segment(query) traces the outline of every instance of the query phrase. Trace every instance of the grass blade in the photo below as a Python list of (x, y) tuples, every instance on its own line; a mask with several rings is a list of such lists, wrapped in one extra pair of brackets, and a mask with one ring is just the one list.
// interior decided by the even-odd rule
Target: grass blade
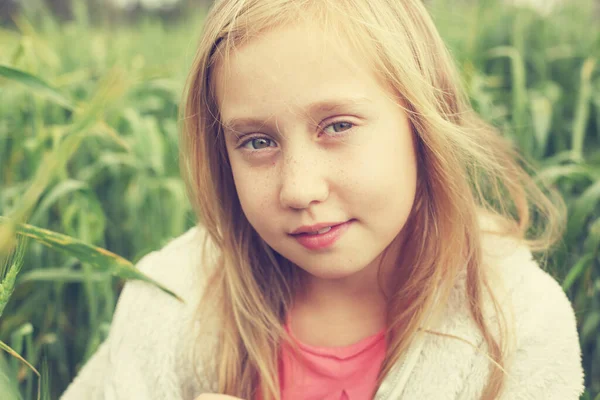
[(69, 110), (73, 110), (75, 107), (73, 103), (57, 90), (41, 79), (33, 75), (26, 72), (3, 65), (0, 65), (0, 76), (11, 80), (21, 84), (33, 90), (34, 93), (40, 95)]
[(22, 396), (19, 391), (17, 380), (14, 372), (4, 355), (0, 351), (0, 393), (2, 393), (3, 399), (10, 400), (23, 400)]
[[(179, 296), (156, 281), (142, 273), (133, 266), (131, 262), (109, 251), (96, 246), (91, 245), (72, 237), (48, 230), (30, 225), (21, 223), (16, 225), (16, 233), (23, 236), (33, 239), (53, 249), (59, 250), (95, 267), (108, 272), (115, 276), (126, 279), (141, 280), (152, 284), (156, 286), (164, 292), (183, 302)], [(7, 219), (4, 217), (0, 217), (0, 222)]]
[(589, 186), (572, 204), (570, 208), (570, 217), (567, 223), (567, 228), (565, 234), (565, 240), (569, 243), (574, 243), (576, 239), (582, 232), (582, 228), (587, 226), (586, 224), (588, 219), (593, 213), (600, 200), (600, 181), (597, 181)]
[(562, 284), (562, 288), (566, 293), (572, 286), (580, 277), (592, 264), (594, 259), (594, 254), (588, 253), (578, 260), (576, 264), (570, 269)]
[(26, 360), (9, 346), (0, 340), (0, 349), (2, 349), (15, 358), (19, 360), (32, 370), (39, 378), (41, 376), (40, 375), (38, 371)]
[(92, 282), (100, 282), (107, 279), (107, 274), (104, 272), (95, 272), (89, 275), (82, 271), (75, 271), (69, 268), (44, 268), (42, 269), (36, 269), (22, 274), (19, 280), (19, 284), (35, 281), (44, 282), (57, 282), (64, 283), (83, 282), (88, 280)]
[(26, 245), (26, 240), (17, 240), (17, 245), (14, 251), (10, 252), (0, 266), (0, 316), (2, 316), (4, 310), (14, 290), (16, 278), (23, 265), (23, 261)]
[(528, 104), (527, 100), (526, 79), (526, 70), (524, 61), (522, 56), (516, 48), (508, 46), (499, 46), (488, 51), (488, 55), (493, 58), (507, 57), (510, 61), (512, 100), (512, 125), (514, 129), (513, 134), (520, 146), (520, 149), (531, 155), (532, 147), (531, 136), (528, 131), (527, 120)]
[(573, 125), (573, 129), (571, 149), (576, 160), (583, 160), (583, 153), (584, 141), (586, 133), (585, 129), (589, 119), (590, 109), (590, 102), (592, 94), (592, 88), (591, 79), (597, 61), (593, 58), (589, 58), (585, 61), (581, 71), (581, 81), (578, 99), (577, 107), (575, 111), (575, 117)]

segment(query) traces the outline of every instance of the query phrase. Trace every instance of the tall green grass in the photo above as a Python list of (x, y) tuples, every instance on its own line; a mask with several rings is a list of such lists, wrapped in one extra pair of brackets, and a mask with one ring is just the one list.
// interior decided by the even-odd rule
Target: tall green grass
[[(183, 25), (168, 26), (156, 19), (141, 20), (135, 27), (102, 28), (91, 26), (84, 10), (80, 9), (76, 20), (61, 25), (47, 15), (16, 16), (17, 30), (0, 29), (0, 140), (0, 214), (14, 216), (20, 221), (75, 237), (86, 243), (102, 247), (133, 261), (194, 224), (178, 173), (177, 154), (177, 108), (188, 58), (192, 54), (201, 22), (200, 18)], [(78, 367), (91, 355), (106, 336), (122, 281), (113, 277), (113, 272), (96, 268), (90, 260), (46, 249), (41, 243), (31, 241), (14, 292), (0, 322), (0, 338), (34, 365), (39, 365), (42, 353), (48, 356), (51, 398), (56, 398), (73, 377)], [(36, 393), (37, 377), (26, 366), (14, 359), (9, 364), (23, 396), (28, 399)]]
[[(177, 170), (177, 109), (184, 79), (202, 23), (200, 14), (172, 25), (148, 16), (129, 26), (93, 25), (82, 2), (75, 2), (75, 20), (61, 24), (44, 12), (15, 16), (15, 28), (0, 27), (0, 215), (11, 216), (11, 224), (0, 221), (0, 258), (15, 244), (14, 235), (30, 228), (42, 235), (29, 241), (12, 293), (0, 319), (0, 338), (36, 368), (47, 360), (46, 396), (56, 399), (81, 366), (107, 335), (117, 297), (127, 273), (115, 274), (114, 264), (104, 269), (83, 253), (45, 241), (38, 226), (70, 237), (65, 240), (109, 250), (133, 262), (195, 223)], [(569, 204), (569, 219), (564, 239), (551, 256), (548, 269), (562, 282), (576, 309), (587, 378), (585, 399), (594, 399), (600, 392), (600, 211), (600, 23), (591, 0), (573, 1), (547, 17), (528, 9), (503, 6), (494, 1), (434, 0), (429, 3), (438, 26), (458, 62), (474, 106), (489, 121), (498, 126), (541, 171), (540, 177), (555, 183)], [(27, 399), (36, 398), (38, 376), (21, 361), (3, 354), (0, 358), (0, 391)], [(98, 249), (86, 247), (90, 255)]]

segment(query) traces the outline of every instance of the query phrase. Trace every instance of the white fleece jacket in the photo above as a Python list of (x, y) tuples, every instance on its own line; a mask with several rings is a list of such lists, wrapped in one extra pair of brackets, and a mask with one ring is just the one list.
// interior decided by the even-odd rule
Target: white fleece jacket
[[(194, 309), (204, 283), (198, 266), (203, 232), (195, 227), (160, 250), (147, 255), (138, 264), (139, 269), (179, 294), (187, 303), (181, 303), (148, 284), (138, 281), (128, 281), (121, 294), (108, 338), (87, 363), (63, 395), (61, 400), (167, 400), (192, 400), (200, 394), (214, 391), (214, 378), (200, 366), (201, 381), (195, 380), (193, 371), (194, 359), (191, 350), (195, 332), (200, 323), (194, 319)], [(485, 235), (484, 251), (498, 275), (493, 281), (494, 288), (504, 288), (500, 297), (506, 314), (513, 317), (516, 339), (506, 370), (508, 378), (501, 400), (578, 400), (584, 388), (581, 355), (573, 309), (567, 297), (554, 279), (538, 267), (527, 248), (493, 235)], [(384, 381), (376, 395), (375, 400), (478, 400), (490, 369), (481, 335), (469, 315), (464, 288), (464, 276), (458, 280), (439, 320), (428, 329), (453, 337), (425, 332), (416, 338), (406, 353)], [(215, 337), (206, 337), (206, 346), (210, 349)]]

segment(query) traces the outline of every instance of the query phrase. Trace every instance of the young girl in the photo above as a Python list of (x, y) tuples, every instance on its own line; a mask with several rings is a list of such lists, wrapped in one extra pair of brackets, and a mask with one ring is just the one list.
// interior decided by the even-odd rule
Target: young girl
[[(200, 222), (197, 227), (141, 261), (138, 268), (184, 297), (185, 305), (142, 282), (128, 282), (119, 300), (110, 335), (64, 395), (63, 399), (257, 399), (390, 399), (578, 399), (584, 384), (574, 311), (559, 285), (534, 262), (530, 250), (544, 249), (557, 234), (560, 210), (536, 187), (505, 140), (473, 113), (459, 87), (455, 68), (423, 5), (417, 0), (219, 0), (209, 15), (190, 76), (183, 113), (182, 166)], [(534, 238), (528, 236), (534, 220), (543, 222)]]

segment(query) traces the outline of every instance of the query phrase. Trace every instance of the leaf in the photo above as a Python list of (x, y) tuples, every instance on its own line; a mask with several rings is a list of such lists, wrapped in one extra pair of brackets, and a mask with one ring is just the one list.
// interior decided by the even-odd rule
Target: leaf
[(0, 75), (6, 78), (19, 83), (28, 87), (34, 91), (34, 93), (44, 97), (69, 110), (73, 110), (75, 107), (71, 101), (57, 90), (41, 79), (33, 75), (23, 71), (6, 66), (0, 64)]
[(591, 57), (585, 61), (580, 73), (580, 86), (578, 99), (573, 126), (571, 150), (576, 159), (583, 159), (584, 143), (586, 132), (586, 127), (589, 120), (590, 106), (590, 102), (592, 94), (592, 88), (591, 79), (596, 63), (596, 59)]
[(596, 333), (598, 328), (600, 325), (600, 312), (596, 311), (592, 311), (591, 313), (587, 315), (584, 322), (581, 330), (581, 334), (582, 342), (586, 342), (590, 339), (591, 335)]
[(532, 92), (530, 96), (531, 111), (532, 115), (534, 131), (535, 136), (540, 155), (543, 155), (546, 151), (551, 125), (553, 109), (552, 104), (549, 99), (534, 92)]
[(490, 57), (495, 58), (507, 57), (510, 61), (512, 100), (512, 125), (521, 150), (530, 155), (532, 142), (526, 128), (528, 121), (526, 121), (528, 107), (526, 85), (526, 76), (527, 72), (522, 55), (517, 48), (509, 46), (501, 46), (490, 49), (487, 53)]
[(22, 274), (18, 282), (20, 284), (31, 281), (54, 282), (82, 282), (88, 280), (99, 282), (107, 279), (107, 273), (103, 272), (95, 272), (89, 275), (82, 271), (75, 271), (69, 268), (45, 268), (41, 269), (38, 269)]
[(30, 186), (22, 197), (22, 200), (11, 216), (15, 222), (25, 222), (28, 216), (41, 195), (46, 189), (53, 176), (63, 168), (77, 150), (90, 128), (92, 128), (100, 118), (108, 105), (123, 95), (127, 86), (124, 76), (117, 70), (115, 70), (99, 83), (99, 88), (90, 102), (83, 107), (80, 113), (76, 114), (73, 123), (69, 125), (69, 132), (66, 136), (51, 153), (44, 154)]
[(550, 81), (545, 81), (535, 89), (529, 90), (530, 109), (537, 146), (536, 151), (537, 156), (541, 157), (545, 155), (547, 150), (549, 140), (551, 136), (551, 132), (556, 129), (556, 126), (552, 126), (553, 119), (555, 115), (556, 107), (562, 95), (562, 88), (556, 82)]
[(122, 169), (129, 169), (134, 170), (143, 168), (138, 164), (138, 160), (127, 153), (118, 153), (106, 152), (101, 154), (97, 161), (83, 168), (77, 173), (80, 180), (86, 181), (90, 181), (96, 178), (104, 169), (108, 169), (116, 174), (120, 173)]
[(58, 147), (53, 153), (45, 153), (27, 191), (23, 195), (21, 201), (18, 206), (13, 212), (12, 217), (16, 222), (21, 222), (25, 221), (39, 198), (46, 189), (56, 172), (62, 168), (79, 145), (81, 137), (72, 135), (63, 140)]
[(591, 185), (573, 202), (569, 219), (567, 225), (566, 235), (565, 235), (567, 243), (572, 243), (576, 236), (580, 234), (583, 227), (587, 219), (593, 212), (600, 201), (600, 180)]
[[(28, 367), (37, 375), (38, 379), (38, 388), (37, 399), (40, 400), (42, 382), (40, 373), (27, 361), (9, 346), (4, 343), (5, 342), (0, 341), (0, 348), (4, 350), (14, 357), (18, 359), (22, 362)], [(46, 380), (47, 374), (47, 363), (44, 363), (43, 368), (45, 369), (43, 372)], [(48, 398), (47, 394), (48, 392), (48, 387), (46, 387), (45, 390), (46, 395), (45, 398)], [(16, 398), (20, 398), (20, 395)]]
[[(31, 238), (53, 249), (59, 250), (95, 267), (119, 277), (126, 279), (141, 280), (153, 284), (161, 290), (182, 302), (185, 302), (179, 296), (153, 279), (147, 276), (134, 267), (131, 262), (105, 249), (85, 243), (75, 238), (55, 232), (27, 224), (20, 223), (16, 225), (16, 230), (17, 234)], [(0, 222), (8, 219), (4, 217), (0, 217)]]
[(597, 254), (600, 247), (600, 218), (598, 218), (591, 223), (589, 228), (588, 235), (584, 242), (584, 251), (592, 253)]
[(38, 371), (27, 361), (20, 355), (9, 346), (0, 340), (0, 348), (19, 360), (26, 365), (39, 377), (40, 375)]
[(39, 220), (41, 216), (46, 215), (51, 207), (61, 198), (73, 192), (83, 190), (89, 190), (89, 185), (85, 182), (69, 179), (60, 182), (47, 194), (32, 215), (29, 222), (35, 223)]
[(550, 184), (554, 184), (558, 180), (562, 178), (570, 179), (572, 180), (584, 178), (594, 182), (600, 180), (600, 169), (584, 164), (570, 164), (566, 165), (552, 165), (543, 169), (537, 176), (537, 178)]
[(5, 357), (4, 354), (0, 354), (0, 392), (3, 395), (3, 399), (10, 400), (22, 400), (22, 397), (19, 391), (18, 382), (15, 375)]
[[(14, 224), (10, 221), (4, 224), (0, 224), (0, 259), (2, 259), (9, 256), (16, 245), (17, 244)], [(2, 277), (6, 271), (4, 264), (2, 267)]]
[(594, 259), (594, 254), (589, 253), (581, 257), (577, 262), (569, 271), (562, 284), (562, 287), (565, 292), (568, 291), (581, 275), (584, 274), (587, 268), (591, 266)]
[(18, 240), (16, 248), (8, 256), (4, 261), (5, 265), (2, 265), (2, 273), (0, 276), (0, 316), (2, 316), (4, 310), (14, 290), (16, 279), (23, 265), (23, 261), (25, 250), (27, 246), (27, 242), (26, 238), (21, 240)]
[(42, 357), (41, 375), (40, 379), (40, 383), (38, 386), (38, 399), (45, 400), (51, 400), (50, 393), (49, 374), (49, 370), (47, 356), (44, 354)]

